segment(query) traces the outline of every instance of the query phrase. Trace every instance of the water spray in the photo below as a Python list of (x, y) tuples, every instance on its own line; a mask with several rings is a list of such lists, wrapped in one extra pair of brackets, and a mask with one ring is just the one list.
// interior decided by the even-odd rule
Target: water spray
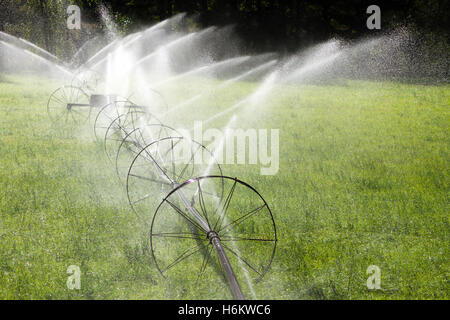
[[(154, 187), (163, 188), (167, 194), (157, 207), (150, 224), (150, 246), (153, 258), (158, 270), (164, 278), (173, 270), (180, 266), (183, 261), (196, 254), (203, 256), (199, 270), (198, 277), (202, 276), (209, 264), (223, 275), (234, 298), (239, 300), (246, 299), (238, 277), (243, 274), (248, 278), (247, 267), (254, 275), (255, 280), (259, 281), (269, 269), (274, 257), (277, 239), (275, 222), (269, 206), (258, 192), (252, 187), (239, 179), (223, 175), (222, 171), (213, 154), (204, 146), (180, 134), (175, 130), (164, 124), (152, 113), (155, 108), (135, 104), (127, 99), (119, 100), (118, 95), (86, 94), (94, 88), (88, 87), (63, 86), (52, 93), (47, 104), (50, 118), (54, 121), (74, 119), (85, 120), (90, 119), (92, 110), (97, 110), (94, 125), (94, 133), (98, 140), (103, 133), (103, 141), (105, 152), (110, 160), (114, 161), (118, 178), (123, 179), (119, 163), (120, 153), (129, 152), (132, 158), (126, 177), (126, 188), (128, 200), (133, 211), (141, 218), (148, 222), (148, 205), (144, 210), (138, 209), (148, 200), (155, 201)], [(253, 252), (257, 250), (245, 248), (238, 249), (235, 242), (244, 243), (249, 247), (267, 244), (262, 250), (261, 258), (256, 263), (243, 255), (242, 251)], [(246, 202), (253, 205), (237, 209), (232, 206), (233, 195), (240, 193), (246, 193)], [(202, 159), (209, 156), (206, 175), (196, 167), (195, 160), (200, 152)], [(263, 216), (264, 229), (269, 231), (256, 235), (246, 225), (252, 226), (260, 221)], [(174, 242), (175, 238), (190, 242), (185, 250), (186, 245)], [(183, 251), (173, 259), (173, 252), (180, 251), (181, 246)], [(189, 151), (180, 155), (179, 148)], [(162, 253), (168, 248), (171, 254)]]

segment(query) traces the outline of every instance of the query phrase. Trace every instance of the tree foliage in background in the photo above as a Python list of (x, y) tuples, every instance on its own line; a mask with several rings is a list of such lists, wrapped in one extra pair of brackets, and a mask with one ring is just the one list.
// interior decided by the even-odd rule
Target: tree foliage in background
[[(270, 50), (282, 48), (288, 50), (295, 50), (300, 47), (335, 37), (350, 39), (359, 38), (366, 35), (372, 35), (378, 31), (367, 30), (366, 23), (368, 16), (365, 11), (369, 5), (376, 4), (381, 7), (382, 19), (382, 31), (386, 31), (399, 26), (413, 27), (427, 33), (448, 34), (449, 27), (449, 1), (441, 0), (377, 0), (258, 0), (163, 0), (157, 1), (135, 0), (113, 0), (102, 2), (108, 4), (113, 10), (129, 17), (132, 22), (132, 27), (136, 27), (165, 19), (177, 13), (184, 12), (191, 14), (198, 14), (202, 26), (234, 24), (239, 35), (246, 40), (250, 47), (260, 50)], [(89, 0), (89, 4), (95, 1)]]
[[(70, 58), (74, 52), (83, 42), (92, 37), (98, 31), (99, 27), (97, 22), (84, 24), (83, 30), (69, 30), (67, 27), (67, 19), (68, 15), (66, 11), (68, 6), (74, 3), (74, 1), (64, 0), (0, 0), (0, 31), (4, 31), (15, 36), (23, 38), (63, 58)], [(83, 13), (89, 21), (94, 21), (97, 15), (87, 14), (88, 12), (95, 11), (97, 6), (96, 1), (92, 1), (89, 6), (89, 1), (79, 1), (77, 4), (86, 9)]]
[[(84, 42), (93, 37), (104, 29), (100, 19), (99, 6), (104, 4), (109, 10), (121, 33), (128, 33), (161, 21), (177, 13), (185, 12), (192, 18), (190, 22), (200, 28), (215, 25), (220, 26), (234, 24), (236, 33), (245, 41), (249, 52), (274, 51), (282, 52), (294, 51), (331, 38), (345, 39), (349, 41), (388, 32), (398, 27), (405, 27), (417, 36), (411, 42), (422, 46), (424, 53), (424, 58), (431, 62), (435, 59), (448, 60), (448, 54), (442, 58), (442, 53), (450, 51), (448, 39), (450, 2), (445, 0), (338, 0), (161, 0), (157, 1), (139, 0), (114, 0), (110, 1), (90, 0), (0, 0), (0, 29), (29, 40), (64, 58), (69, 58)], [(66, 26), (67, 15), (66, 10), (70, 4), (76, 4), (81, 8), (82, 18), (82, 30), (68, 30)], [(370, 4), (377, 4), (381, 9), (381, 30), (368, 30), (366, 26), (367, 15), (366, 10)]]

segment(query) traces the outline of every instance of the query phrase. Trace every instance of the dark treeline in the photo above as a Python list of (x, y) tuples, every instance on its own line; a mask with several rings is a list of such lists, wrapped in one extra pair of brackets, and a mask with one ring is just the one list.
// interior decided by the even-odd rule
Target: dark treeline
[[(83, 41), (92, 33), (101, 29), (98, 6), (102, 3), (111, 11), (114, 19), (122, 32), (130, 32), (163, 20), (178, 13), (186, 12), (198, 28), (213, 25), (223, 26), (231, 24), (235, 26), (235, 32), (245, 41), (249, 48), (258, 51), (271, 51), (296, 50), (309, 45), (332, 38), (353, 39), (388, 31), (400, 26), (416, 30), (425, 35), (432, 34), (448, 42), (450, 0), (444, 0), (274, 0), (160, 0), (156, 1), (140, 0), (9, 0), (0, 0), (0, 31), (6, 31), (35, 41), (51, 51), (55, 51), (58, 46), (58, 38), (74, 36), (64, 29), (67, 5), (76, 4), (80, 6), (84, 29), (80, 32), (84, 34)], [(377, 4), (381, 9), (381, 30), (368, 30), (366, 23), (368, 16), (365, 9), (372, 4)]]
[[(234, 24), (240, 37), (245, 40), (249, 47), (258, 50), (293, 50), (335, 37), (347, 39), (354, 39), (380, 32), (376, 30), (367, 30), (366, 21), (369, 15), (365, 11), (370, 4), (377, 4), (381, 9), (381, 32), (386, 32), (398, 26), (403, 26), (420, 30), (424, 33), (447, 34), (450, 28), (449, 21), (450, 2), (445, 0), (376, 0), (333, 0), (181, 0), (163, 0), (157, 1), (135, 0), (115, 0), (102, 2), (123, 18), (128, 18), (129, 23), (128, 27), (133, 28), (154, 22), (163, 20), (177, 13), (186, 12), (193, 15), (197, 15), (202, 26)], [(83, 6), (89, 6), (96, 1), (89, 0), (83, 0)]]
[[(164, 20), (178, 13), (187, 13), (187, 19), (182, 19), (190, 31), (214, 25), (218, 26), (233, 25), (235, 34), (241, 39), (248, 53), (275, 51), (281, 53), (304, 49), (314, 44), (334, 38), (351, 41), (387, 33), (399, 27), (408, 30), (409, 39), (403, 46), (414, 50), (405, 50), (404, 62), (400, 72), (404, 77), (439, 78), (448, 81), (450, 69), (449, 19), (450, 1), (446, 0), (294, 0), (163, 0), (156, 1), (136, 0), (0, 0), (0, 30), (28, 40), (48, 50), (66, 61), (70, 61), (77, 50), (87, 41), (105, 33), (106, 28), (101, 18), (101, 7), (106, 7), (119, 32), (125, 35)], [(69, 30), (66, 25), (67, 7), (72, 4), (77, 4), (81, 10), (81, 30)], [(381, 30), (368, 30), (366, 23), (370, 14), (366, 13), (367, 6), (377, 4), (381, 10)]]

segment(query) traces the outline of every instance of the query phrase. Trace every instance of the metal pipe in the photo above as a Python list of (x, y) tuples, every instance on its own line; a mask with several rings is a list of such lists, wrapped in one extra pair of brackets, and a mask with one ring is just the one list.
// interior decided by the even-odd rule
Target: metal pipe
[(67, 103), (66, 107), (68, 108), (66, 109), (70, 109), (69, 110), (73, 108), (71, 107), (91, 107), (91, 105), (89, 104), (73, 103)]
[[(208, 223), (195, 208), (191, 204), (186, 197), (182, 191), (178, 189), (177, 193), (181, 199), (186, 208), (189, 212), (200, 225), (206, 233), (208, 238), (218, 254), (219, 260), (224, 270), (227, 279), (229, 284), (229, 287), (233, 295), (236, 300), (245, 300), (245, 297), (229, 260), (222, 245), (221, 246), (221, 241), (217, 233), (213, 230), (211, 228)], [(161, 172), (161, 177), (168, 180), (173, 189), (178, 186), (178, 183), (174, 181), (166, 175), (159, 165), (156, 162), (153, 157), (149, 156), (150, 160), (154, 163), (155, 167)]]
[(186, 208), (192, 215), (206, 232), (207, 236), (211, 243), (214, 247), (218, 255), (220, 263), (224, 269), (226, 277), (229, 283), (231, 292), (236, 300), (245, 300), (245, 297), (228, 258), (221, 243), (220, 239), (218, 235), (215, 231), (211, 229), (209, 225), (196, 209), (190, 204), (181, 190), (177, 190), (177, 193), (180, 197), (184, 204)]
[(220, 239), (214, 231), (212, 231), (214, 234), (210, 239), (215, 248), (218, 255), (220, 261), (223, 267), (233, 295), (236, 300), (246, 300), (238, 281), (226, 254), (221, 244)]

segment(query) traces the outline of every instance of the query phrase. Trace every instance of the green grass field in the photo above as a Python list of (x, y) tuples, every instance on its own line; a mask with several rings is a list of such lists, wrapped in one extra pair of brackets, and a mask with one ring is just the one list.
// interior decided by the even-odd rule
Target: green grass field
[[(268, 202), (276, 219), (279, 238), (274, 264), (265, 278), (255, 286), (256, 298), (265, 299), (448, 299), (450, 294), (449, 279), (449, 126), (450, 86), (409, 85), (390, 82), (344, 81), (336, 85), (278, 86), (269, 100), (258, 111), (244, 110), (238, 115), (237, 127), (280, 128), (280, 169), (275, 176), (260, 176), (258, 166), (224, 165), (224, 174), (238, 177), (254, 186)], [(0, 299), (201, 299), (230, 297), (225, 289), (207, 281), (199, 285), (181, 273), (171, 280), (165, 280), (159, 275), (145, 246), (148, 231), (132, 213), (126, 195), (100, 145), (94, 142), (90, 126), (74, 128), (51, 124), (46, 112), (47, 97), (60, 84), (35, 77), (4, 76), (0, 85)], [(219, 112), (256, 88), (255, 83), (240, 83), (232, 86), (219, 96), (203, 100), (192, 113), (179, 115), (174, 121), (190, 123), (200, 115), (205, 118)], [(369, 290), (366, 285), (368, 265), (378, 265), (381, 270), (381, 290)], [(79, 265), (82, 273), (80, 290), (67, 290), (68, 265)], [(228, 122), (226, 117), (211, 124), (220, 128)], [(174, 104), (179, 94), (168, 95), (169, 104)]]

